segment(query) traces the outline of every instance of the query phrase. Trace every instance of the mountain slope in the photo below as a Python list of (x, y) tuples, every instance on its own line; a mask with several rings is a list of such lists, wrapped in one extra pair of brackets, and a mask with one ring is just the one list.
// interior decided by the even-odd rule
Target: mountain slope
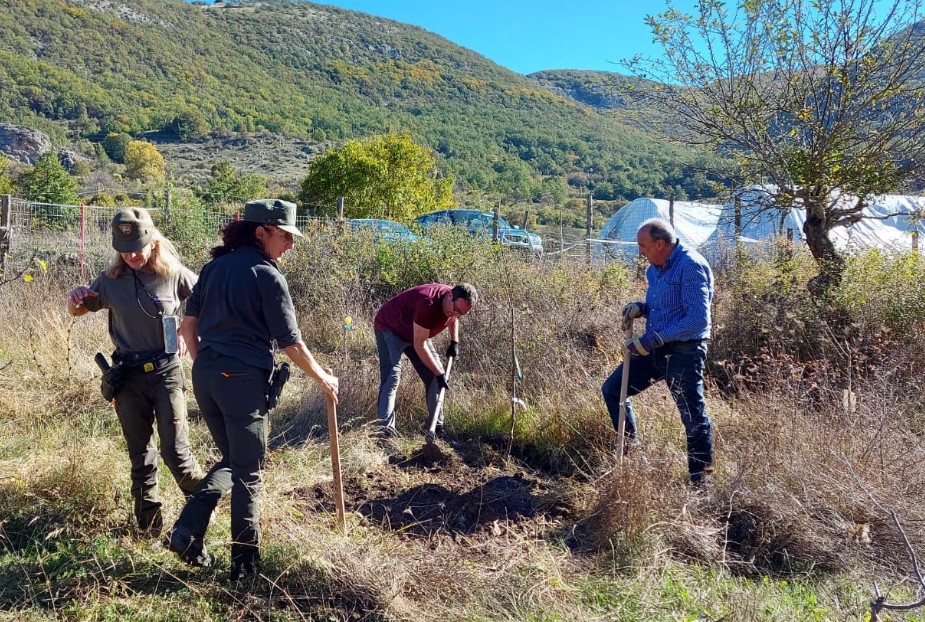
[(611, 112), (603, 113), (566, 98), (420, 28), (327, 6), (281, 0), (192, 6), (179, 0), (8, 0), (0, 21), (6, 35), (0, 42), (0, 120), (46, 129), (58, 140), (83, 136), (98, 140), (109, 131), (129, 132), (174, 131), (179, 120), (207, 132), (267, 132), (316, 142), (337, 141), (391, 130), (406, 131), (443, 155), (445, 166), (466, 187), (530, 201), (565, 183), (602, 186), (606, 198), (631, 198), (640, 194), (664, 194), (671, 185), (694, 197), (711, 189), (692, 173), (690, 153), (658, 143)]

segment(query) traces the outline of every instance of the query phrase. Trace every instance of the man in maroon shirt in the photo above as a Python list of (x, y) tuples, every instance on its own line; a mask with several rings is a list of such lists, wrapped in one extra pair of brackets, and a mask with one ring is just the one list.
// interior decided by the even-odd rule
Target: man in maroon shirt
[[(377, 411), (382, 431), (385, 436), (397, 436), (394, 411), (395, 398), (401, 375), (401, 356), (405, 353), (425, 385), (428, 412), (432, 418), (440, 390), (449, 388), (442, 363), (432, 343), (432, 338), (449, 326), (450, 343), (445, 356), (458, 356), (459, 327), (458, 319), (469, 312), (477, 302), (478, 296), (474, 287), (467, 283), (452, 285), (434, 283), (417, 286), (404, 291), (388, 301), (380, 308), (375, 317), (374, 328), (379, 358), (381, 379)], [(438, 435), (442, 434), (443, 423), (441, 412), (437, 428)]]

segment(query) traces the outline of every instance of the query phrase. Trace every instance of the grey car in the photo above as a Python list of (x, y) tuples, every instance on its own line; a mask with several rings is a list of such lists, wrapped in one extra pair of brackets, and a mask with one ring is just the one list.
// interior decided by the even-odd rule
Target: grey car
[[(465, 228), (472, 235), (476, 237), (491, 236), (494, 218), (493, 213), (472, 209), (449, 209), (430, 213), (418, 217), (417, 222), (424, 231), (442, 224), (459, 226)], [(505, 246), (529, 251), (535, 254), (543, 254), (543, 248), (541, 236), (512, 225), (502, 217), (498, 216), (498, 235), (500, 243)]]
[(412, 242), (418, 239), (416, 235), (409, 230), (405, 225), (392, 221), (384, 219), (362, 218), (364, 219), (348, 219), (347, 223), (351, 230), (356, 231), (370, 230), (374, 232), (374, 239), (378, 241), (391, 242)]

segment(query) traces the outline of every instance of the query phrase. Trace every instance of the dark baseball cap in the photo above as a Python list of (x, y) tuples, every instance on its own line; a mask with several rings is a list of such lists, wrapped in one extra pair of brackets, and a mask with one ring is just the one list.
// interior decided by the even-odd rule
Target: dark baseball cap
[(278, 199), (262, 199), (246, 202), (243, 220), (257, 222), (263, 224), (276, 226), (295, 235), (302, 236), (302, 234), (296, 226), (296, 204)]
[(112, 247), (119, 252), (133, 252), (141, 249), (151, 242), (155, 228), (148, 211), (142, 208), (131, 208), (118, 211), (111, 222), (112, 238)]

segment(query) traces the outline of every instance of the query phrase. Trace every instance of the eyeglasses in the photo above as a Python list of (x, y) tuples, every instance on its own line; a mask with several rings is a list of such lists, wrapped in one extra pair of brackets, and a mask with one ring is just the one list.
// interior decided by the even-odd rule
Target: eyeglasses
[(294, 234), (290, 232), (286, 231), (274, 226), (271, 230), (272, 232), (277, 233), (286, 239), (287, 241), (292, 242), (294, 241)]
[(458, 301), (464, 299), (453, 299), (453, 307), (452, 312), (458, 316), (462, 316), (467, 314), (471, 308), (464, 311), (460, 309), (458, 305)]

